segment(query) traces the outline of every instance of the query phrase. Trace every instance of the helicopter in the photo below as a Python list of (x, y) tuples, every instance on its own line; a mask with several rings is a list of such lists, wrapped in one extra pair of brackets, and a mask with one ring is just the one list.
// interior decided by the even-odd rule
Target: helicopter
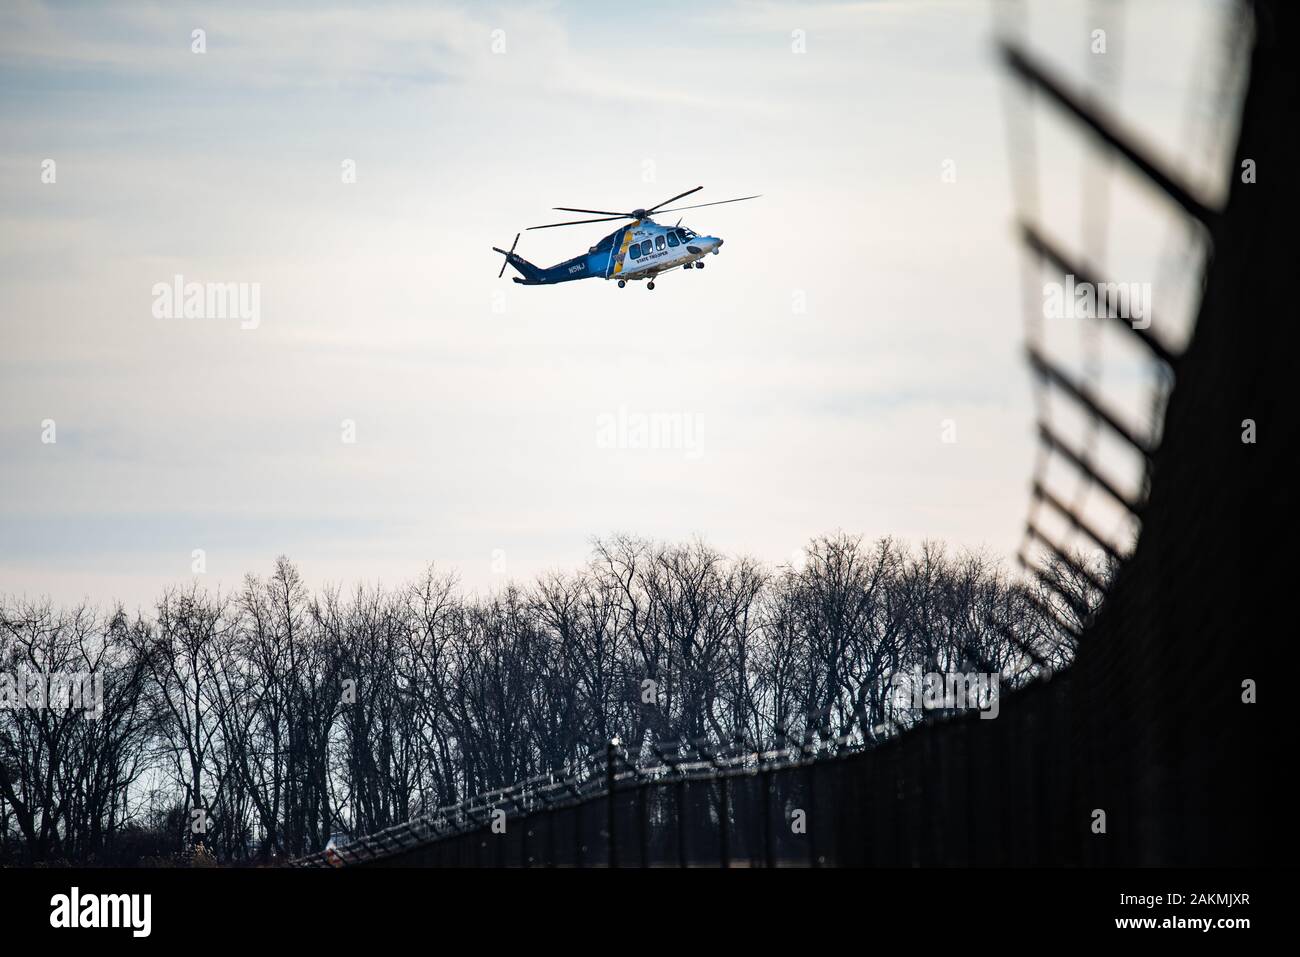
[(505, 256), (498, 278), (502, 277), (507, 265), (513, 266), (522, 276), (513, 277), (514, 282), (526, 285), (552, 284), (590, 278), (614, 279), (621, 289), (631, 280), (647, 280), (647, 289), (654, 290), (656, 276), (673, 269), (703, 269), (705, 255), (717, 253), (724, 241), (719, 237), (702, 235), (682, 225), (664, 226), (654, 221), (653, 215), (759, 198), (761, 194), (702, 204), (664, 209), (669, 204), (699, 191), (701, 185), (648, 208), (638, 208), (626, 213), (564, 207), (552, 208), (559, 211), (599, 214), (599, 218), (531, 226), (526, 230), (543, 229), (625, 219), (633, 221), (606, 236), (584, 253), (549, 268), (538, 267), (515, 253), (521, 233), (517, 233), (509, 251), (492, 246), (493, 251)]

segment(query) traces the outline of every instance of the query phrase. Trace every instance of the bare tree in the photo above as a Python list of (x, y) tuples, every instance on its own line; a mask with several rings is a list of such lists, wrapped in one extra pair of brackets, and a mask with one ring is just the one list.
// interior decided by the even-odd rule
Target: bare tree
[(88, 671), (104, 674), (105, 708), (97, 722), (64, 708), (0, 708), (0, 859), (86, 859), (201, 842), (224, 860), (266, 859), (318, 850), (337, 831), (370, 832), (465, 797), (603, 754), (604, 742), (619, 736), (634, 756), (663, 741), (749, 742), (761, 746), (853, 734), (871, 741), (926, 717), (891, 692), (898, 676), (918, 671), (997, 672), (1012, 686), (1071, 661), (1073, 636), (1097, 610), (1107, 570), (1078, 556), (1030, 582), (1016, 580), (988, 555), (836, 533), (811, 540), (800, 565), (770, 568), (748, 557), (729, 558), (701, 541), (672, 545), (621, 535), (594, 542), (589, 564), (571, 574), (545, 573), (530, 586), (512, 584), (486, 597), (462, 595), (454, 577), (432, 569), (402, 589), (358, 588), (346, 599), (336, 587), (309, 593), (295, 565), (282, 556), (267, 579), (249, 576), (234, 596), (211, 595), (194, 586), (166, 591), (152, 617), (0, 600), (0, 673)]

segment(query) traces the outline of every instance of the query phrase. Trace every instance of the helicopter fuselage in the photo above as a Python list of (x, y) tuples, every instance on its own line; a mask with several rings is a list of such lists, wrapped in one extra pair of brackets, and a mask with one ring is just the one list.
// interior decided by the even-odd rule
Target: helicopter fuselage
[(536, 267), (513, 252), (507, 255), (508, 262), (524, 275), (513, 281), (527, 285), (553, 284), (589, 278), (617, 279), (621, 281), (652, 280), (661, 273), (681, 267), (689, 268), (710, 252), (716, 253), (722, 242), (721, 238), (700, 235), (683, 226), (665, 226), (646, 218), (631, 223), (608, 235), (583, 254), (548, 268)]

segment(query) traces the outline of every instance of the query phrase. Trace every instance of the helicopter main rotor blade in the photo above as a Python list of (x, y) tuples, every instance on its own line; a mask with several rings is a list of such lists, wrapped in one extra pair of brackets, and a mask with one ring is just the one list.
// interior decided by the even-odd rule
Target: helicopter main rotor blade
[(699, 208), (707, 206), (724, 204), (734, 202), (760, 198), (762, 194), (756, 194), (756, 195), (727, 200), (689, 206), (658, 210), (659, 213), (664, 213), (688, 209)]
[(602, 215), (631, 217), (631, 213), (620, 213), (613, 211), (594, 210), (588, 209), (561, 207), (555, 207), (554, 210), (561, 211), (567, 211), (587, 213)]
[(625, 214), (577, 221), (573, 221), (527, 227), (528, 230), (559, 227), (561, 226), (576, 225), (630, 218)]
[(646, 214), (651, 214), (657, 211), (664, 211), (659, 209), (669, 203), (677, 200), (700, 190), (704, 187), (698, 185), (697, 187), (663, 201), (655, 206), (646, 210)]

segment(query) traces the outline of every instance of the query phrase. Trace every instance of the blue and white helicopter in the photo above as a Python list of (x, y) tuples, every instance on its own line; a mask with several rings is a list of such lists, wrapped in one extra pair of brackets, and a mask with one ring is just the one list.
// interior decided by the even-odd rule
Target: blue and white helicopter
[(665, 226), (654, 222), (652, 215), (759, 198), (758, 195), (683, 207), (661, 208), (703, 188), (698, 186), (648, 209), (642, 208), (624, 213), (562, 207), (553, 208), (560, 211), (600, 214), (600, 218), (532, 226), (529, 230), (626, 219), (634, 220), (605, 237), (585, 253), (549, 268), (535, 266), (514, 252), (521, 234), (517, 234), (509, 251), (494, 246), (492, 250), (505, 256), (499, 276), (503, 276), (506, 265), (511, 265), (522, 274), (513, 281), (526, 285), (552, 284), (588, 278), (614, 279), (622, 289), (629, 280), (647, 280), (647, 289), (654, 290), (656, 276), (673, 269), (703, 269), (706, 254), (716, 254), (723, 243), (721, 238), (699, 234), (681, 225)]

